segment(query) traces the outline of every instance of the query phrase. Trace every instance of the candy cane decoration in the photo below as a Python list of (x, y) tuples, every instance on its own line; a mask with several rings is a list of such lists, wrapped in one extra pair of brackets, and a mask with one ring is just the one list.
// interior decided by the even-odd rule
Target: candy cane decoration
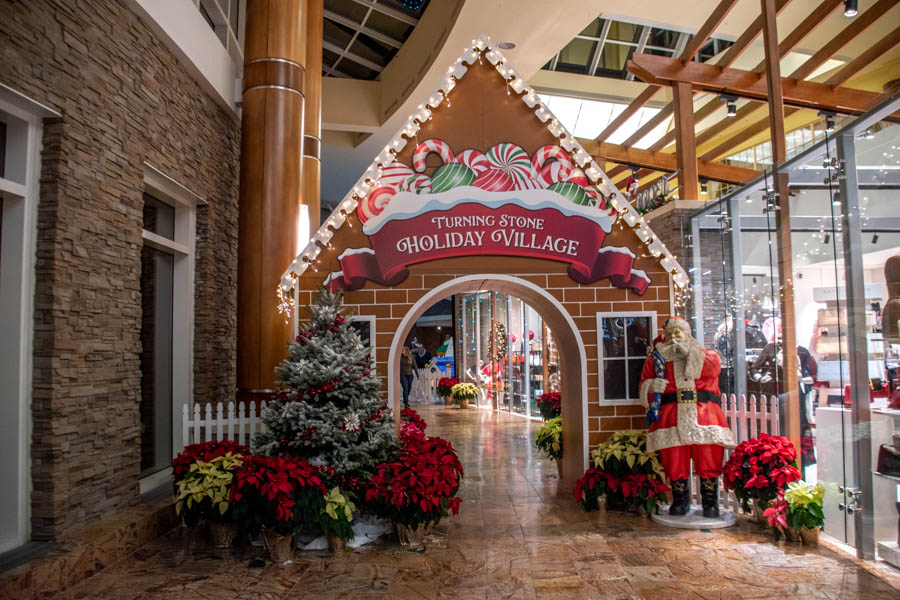
[(465, 149), (457, 154), (452, 160), (455, 162), (460, 163), (472, 169), (476, 176), (488, 170), (492, 165), (481, 151), (474, 149)]
[(444, 164), (450, 163), (454, 159), (454, 155), (449, 145), (442, 140), (432, 138), (418, 144), (413, 155), (413, 167), (416, 172), (423, 172), (426, 167), (426, 159), (429, 154), (434, 153), (438, 154), (441, 158)]
[(555, 145), (545, 145), (536, 151), (532, 159), (532, 165), (536, 173), (540, 172), (548, 160), (555, 160), (567, 166), (569, 171), (573, 170), (574, 166), (567, 152), (559, 146)]

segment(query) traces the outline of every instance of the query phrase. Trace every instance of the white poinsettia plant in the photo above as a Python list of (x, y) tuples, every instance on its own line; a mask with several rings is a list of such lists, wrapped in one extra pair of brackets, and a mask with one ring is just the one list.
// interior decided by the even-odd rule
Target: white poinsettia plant
[(475, 399), (479, 395), (479, 390), (477, 386), (471, 383), (465, 382), (467, 383), (458, 383), (451, 388), (451, 395), (454, 402), (458, 403), (463, 400), (467, 400), (470, 401)]

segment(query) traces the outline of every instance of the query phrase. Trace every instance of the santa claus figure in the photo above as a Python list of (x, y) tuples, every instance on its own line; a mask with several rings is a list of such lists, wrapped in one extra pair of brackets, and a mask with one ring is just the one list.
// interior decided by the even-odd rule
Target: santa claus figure
[(718, 498), (718, 479), (722, 472), (724, 447), (733, 445), (733, 439), (724, 414), (721, 409), (718, 380), (721, 369), (721, 362), (717, 353), (703, 348), (692, 336), (689, 324), (681, 318), (671, 318), (666, 324), (664, 338), (654, 339), (654, 348), (646, 361), (641, 375), (640, 400), (648, 409), (648, 450), (659, 451), (665, 471), (672, 485), (673, 497), (669, 515), (679, 516), (687, 514), (690, 508), (690, 463), (693, 458), (695, 471), (700, 476), (703, 517), (719, 517)]

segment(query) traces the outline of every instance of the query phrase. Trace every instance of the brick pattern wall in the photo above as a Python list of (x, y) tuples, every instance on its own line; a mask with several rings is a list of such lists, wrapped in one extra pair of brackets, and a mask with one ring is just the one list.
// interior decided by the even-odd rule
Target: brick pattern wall
[(234, 388), (238, 164), (240, 131), (237, 121), (200, 88), (146, 25), (124, 3), (101, 0), (43, 0), (39, 2), (3, 0), (0, 12), (0, 82), (62, 113), (62, 118), (44, 125), (38, 224), (35, 308), (32, 474), (33, 539), (53, 539), (74, 525), (108, 510), (138, 501), (141, 297), (139, 283), (144, 162), (149, 163), (206, 199), (197, 216), (194, 392), (200, 401), (231, 398)]
[[(585, 345), (588, 389), (588, 441), (592, 448), (616, 431), (629, 428), (644, 429), (646, 424), (645, 411), (640, 405), (611, 405), (600, 398), (596, 316), (598, 312), (622, 312), (655, 311), (660, 328), (670, 314), (668, 275), (658, 266), (642, 264), (653, 282), (643, 296), (614, 287), (605, 279), (591, 285), (581, 285), (569, 278), (564, 264), (554, 268), (554, 263), (521, 259), (522, 271), (502, 273), (520, 278), (535, 284), (557, 299), (576, 325)], [(414, 304), (434, 288), (455, 278), (476, 273), (471, 270), (433, 274), (441, 260), (429, 264), (428, 273), (416, 266), (410, 267), (410, 276), (398, 286), (387, 288), (369, 283), (363, 289), (346, 293), (345, 298), (348, 312), (376, 316), (376, 368), (382, 379), (382, 390), (387, 398), (387, 364), (390, 347), (403, 319), (411, 310)], [(301, 322), (310, 316), (304, 307), (313, 302), (315, 293), (325, 273), (321, 268), (319, 273), (308, 272), (301, 279), (299, 301)], [(546, 272), (537, 272), (531, 267), (536, 263), (540, 263)], [(563, 364), (563, 378), (573, 372)], [(336, 234), (335, 245), (339, 247), (340, 243)]]

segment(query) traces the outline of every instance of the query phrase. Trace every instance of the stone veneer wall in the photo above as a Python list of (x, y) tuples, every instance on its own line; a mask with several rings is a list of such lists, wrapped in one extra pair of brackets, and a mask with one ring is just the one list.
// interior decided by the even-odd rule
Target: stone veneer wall
[(60, 112), (63, 118), (45, 123), (38, 222), (35, 310), (32, 472), (32, 539), (54, 539), (75, 525), (112, 508), (126, 506), (138, 501), (141, 297), (139, 289), (144, 163), (149, 163), (207, 200), (208, 205), (197, 208), (194, 386), (197, 400), (221, 400), (232, 397), (234, 386), (239, 123), (192, 79), (172, 54), (124, 3), (99, 0), (4, 1), (0, 10), (0, 82)]
[[(646, 410), (638, 404), (624, 405), (606, 404), (599, 395), (599, 384), (596, 316), (598, 312), (622, 312), (655, 311), (660, 327), (670, 315), (668, 276), (658, 265), (647, 272), (654, 282), (642, 296), (614, 287), (606, 279), (587, 286), (576, 283), (566, 275), (565, 266), (543, 261), (535, 261), (549, 266), (546, 272), (505, 273), (532, 282), (544, 289), (561, 303), (564, 311), (568, 312), (583, 339), (587, 360), (588, 414), (588, 442), (592, 448), (617, 431), (624, 429), (646, 429)], [(387, 381), (385, 376), (390, 346), (403, 318), (417, 301), (432, 289), (457, 277), (474, 274), (472, 270), (439, 274), (416, 274), (418, 266), (412, 266), (410, 276), (399, 285), (389, 288), (369, 284), (366, 288), (346, 293), (344, 301), (350, 314), (375, 315), (376, 367), (381, 378), (383, 394), (387, 397)], [(309, 315), (305, 307), (312, 303), (320, 281), (318, 276), (306, 275), (300, 279), (301, 290), (299, 296), (300, 320), (308, 319)], [(531, 261), (523, 261), (523, 266)]]

